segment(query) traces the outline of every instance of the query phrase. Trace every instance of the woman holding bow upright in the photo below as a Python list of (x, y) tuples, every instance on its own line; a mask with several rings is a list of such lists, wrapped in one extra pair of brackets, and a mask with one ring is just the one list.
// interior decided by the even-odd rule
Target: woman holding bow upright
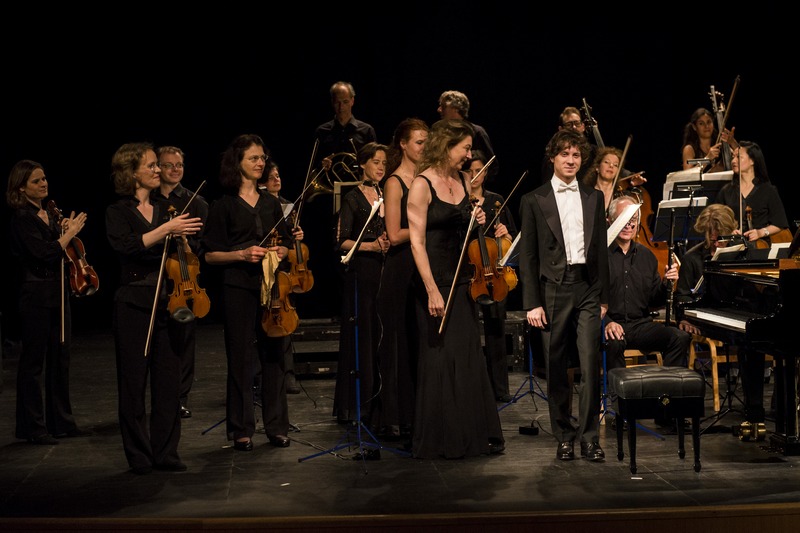
[[(157, 191), (161, 182), (156, 152), (150, 143), (129, 143), (121, 146), (113, 156), (111, 164), (114, 187), (119, 199), (107, 207), (105, 216), (107, 240), (118, 258), (120, 267), (120, 283), (114, 297), (112, 324), (115, 342), (119, 400), (119, 420), (124, 450), (129, 466), (136, 475), (149, 474), (153, 468), (169, 471), (184, 471), (188, 468), (181, 461), (177, 450), (181, 432), (180, 403), (180, 358), (172, 349), (168, 332), (168, 298), (162, 268), (167, 238), (172, 235), (179, 237), (194, 235), (202, 229), (201, 219), (187, 214), (172, 216), (170, 205)], [(151, 400), (149, 421), (146, 401), (149, 378)]]
[[(277, 282), (274, 275), (280, 262), (287, 256), (291, 236), (283, 215), (280, 200), (258, 186), (258, 181), (262, 179), (269, 156), (263, 141), (258, 135), (244, 134), (236, 137), (222, 155), (220, 183), (226, 192), (211, 204), (203, 241), (206, 263), (222, 267), (222, 300), (227, 365), (226, 423), (228, 439), (234, 441), (234, 450), (247, 452), (253, 450), (252, 438), (255, 432), (254, 394), (253, 389), (255, 362), (260, 361), (262, 370), (261, 407), (266, 434), (271, 445), (278, 447), (290, 446), (288, 405), (284, 378), (285, 368), (283, 352), (276, 343), (269, 344), (261, 323), (264, 307), (271, 289), (270, 280)], [(266, 242), (274, 229), (278, 234), (276, 246)]]
[[(472, 184), (460, 170), (471, 154), (473, 129), (465, 120), (445, 119), (434, 124), (425, 143), (417, 177), (412, 183), (408, 200), (408, 217), (412, 252), (419, 276), (417, 284), (417, 321), (419, 344), (416, 402), (412, 444), (413, 455), (418, 458), (460, 458), (500, 452), (504, 449), (504, 441), (498, 413), (482, 350), (477, 305), (470, 295), (470, 267), (461, 260), (473, 215), (471, 207)], [(473, 216), (477, 224), (486, 223), (486, 213), (477, 205)]]

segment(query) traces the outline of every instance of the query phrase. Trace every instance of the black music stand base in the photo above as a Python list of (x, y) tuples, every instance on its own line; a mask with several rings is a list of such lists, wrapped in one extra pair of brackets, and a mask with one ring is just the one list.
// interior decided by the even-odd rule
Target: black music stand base
[[(535, 410), (539, 411), (535, 401), (535, 396), (537, 395), (547, 402), (547, 398), (541, 386), (535, 378), (531, 342), (529, 335), (528, 342), (528, 362), (529, 374), (517, 390), (511, 400), (498, 407), (498, 413), (510, 405), (516, 403), (525, 396), (530, 395), (534, 405)], [(519, 433), (523, 435), (535, 436), (539, 434), (539, 428), (535, 426), (535, 422), (532, 421), (530, 426), (519, 426)], [(528, 389), (523, 391), (527, 383)], [(535, 386), (540, 390), (536, 391)]]
[(729, 427), (721, 425), (717, 426), (717, 423), (728, 414), (732, 412), (743, 414), (741, 410), (733, 409), (732, 401), (735, 397), (741, 404), (745, 403), (735, 394), (735, 386), (732, 385), (731, 372), (732, 369), (727, 346), (725, 359), (726, 369), (726, 396), (722, 399), (721, 405), (727, 404), (727, 407), (723, 408), (718, 412), (701, 420), (701, 424), (710, 420), (714, 420), (709, 425), (701, 430), (701, 435), (705, 433), (731, 433), (735, 435), (737, 430), (735, 426)]
[[(354, 282), (354, 312), (353, 319), (355, 326), (354, 332), (355, 352), (355, 366), (354, 364), (356, 420), (349, 425), (354, 427), (356, 440), (352, 442), (350, 436), (354, 428), (348, 427), (341, 439), (331, 448), (305, 457), (299, 458), (297, 462), (303, 462), (327, 454), (338, 455), (334, 452), (345, 448), (350, 449), (357, 448), (357, 452), (353, 459), (361, 459), (364, 463), (365, 474), (367, 473), (366, 460), (375, 460), (380, 459), (380, 450), (386, 450), (404, 457), (411, 457), (411, 453), (404, 450), (386, 447), (380, 444), (377, 438), (370, 432), (361, 419), (361, 389), (359, 345), (358, 308), (359, 303), (358, 294), (358, 279), (356, 270)], [(362, 439), (362, 433), (366, 433), (373, 441), (367, 441)]]

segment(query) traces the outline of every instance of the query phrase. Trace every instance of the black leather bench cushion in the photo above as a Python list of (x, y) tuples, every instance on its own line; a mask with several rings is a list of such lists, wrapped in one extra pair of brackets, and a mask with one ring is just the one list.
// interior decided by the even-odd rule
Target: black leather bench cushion
[(608, 374), (609, 389), (619, 397), (624, 399), (659, 398), (666, 395), (673, 398), (692, 397), (705, 397), (705, 382), (701, 374), (691, 369), (679, 367), (667, 367), (652, 365), (645, 365), (636, 367), (611, 369)]

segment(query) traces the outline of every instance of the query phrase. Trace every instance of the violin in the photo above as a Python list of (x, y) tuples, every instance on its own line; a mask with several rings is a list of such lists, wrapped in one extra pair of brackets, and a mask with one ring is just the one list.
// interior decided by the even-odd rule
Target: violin
[[(307, 268), (307, 261), (309, 254), (308, 247), (301, 241), (295, 240), (294, 249), (289, 250), (288, 258), (291, 265), (291, 269), (289, 275), (291, 282), (291, 289), (293, 293), (304, 293), (308, 291), (313, 287), (314, 279), (311, 270)], [(291, 223), (296, 229), (297, 225), (297, 211), (292, 211), (290, 218)]]
[[(86, 252), (82, 241), (77, 237), (73, 237), (64, 250), (65, 256), (69, 266), (69, 278), (71, 291), (73, 295), (77, 297), (90, 296), (96, 293), (99, 288), (99, 279), (96, 273), (86, 260)], [(50, 200), (47, 206), (47, 210), (50, 217), (60, 226), (64, 218), (62, 212), (58, 209), (54, 200)]]
[[(288, 273), (276, 269), (274, 283), (271, 288), (270, 302), (263, 312), (262, 321), (262, 328), (269, 337), (286, 337), (295, 331), (299, 324), (299, 317), (295, 308), (292, 304), (289, 296), (292, 291), (292, 282)], [(278, 246), (278, 236), (277, 231), (273, 230), (270, 236), (269, 247)]]
[[(478, 237), (468, 244), (468, 254), (474, 269), (474, 274), (470, 284), (470, 294), (473, 300), (480, 304), (486, 305), (501, 301), (506, 298), (509, 290), (504, 274), (498, 266), (498, 246), (496, 241), (485, 237), (483, 227), (479, 225), (478, 232)], [(473, 195), (470, 200), (474, 207), (479, 200)]]
[(166, 270), (173, 283), (173, 289), (169, 298), (168, 309), (173, 317), (183, 309), (188, 309), (195, 317), (200, 318), (206, 316), (210, 308), (210, 301), (205, 290), (198, 285), (197, 280), (199, 273), (199, 260), (195, 254), (186, 251), (182, 242), (177, 242), (177, 252), (169, 257), (166, 262)]
[[(517, 285), (518, 279), (516, 272), (510, 265), (504, 265), (497, 267), (501, 269), (505, 281), (509, 291), (514, 289)], [(506, 255), (512, 243), (507, 239), (503, 237), (495, 237), (496, 244), (498, 252), (498, 266), (500, 260)], [(502, 206), (498, 200), (495, 204), (494, 210), (495, 212), (495, 219), (499, 218)]]

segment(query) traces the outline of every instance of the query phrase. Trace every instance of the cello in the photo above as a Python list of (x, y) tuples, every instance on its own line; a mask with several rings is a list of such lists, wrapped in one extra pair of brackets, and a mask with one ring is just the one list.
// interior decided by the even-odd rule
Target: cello
[[(289, 297), (292, 288), (292, 284), (289, 274), (277, 269), (274, 273), (274, 280), (270, 292), (270, 300), (268, 305), (264, 310), (261, 323), (263, 329), (268, 337), (286, 337), (295, 331), (299, 324), (299, 317), (295, 308), (292, 304)], [(277, 230), (273, 229), (270, 235), (269, 247), (278, 246), (278, 235)]]

